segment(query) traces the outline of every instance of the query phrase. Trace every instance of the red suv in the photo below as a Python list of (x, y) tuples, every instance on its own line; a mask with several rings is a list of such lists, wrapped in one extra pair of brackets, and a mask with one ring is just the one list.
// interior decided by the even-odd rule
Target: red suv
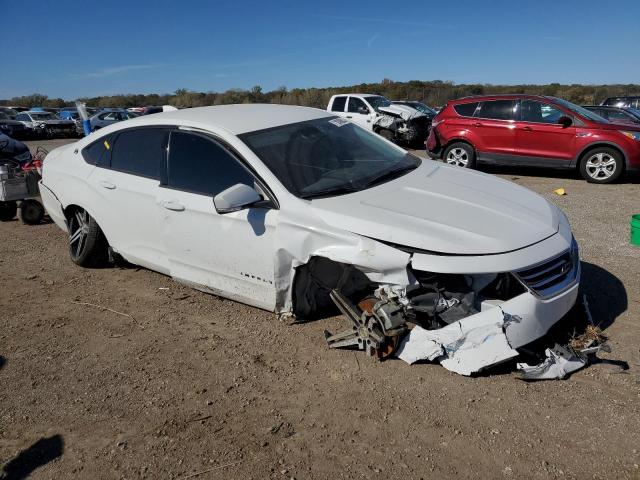
[(480, 163), (538, 166), (573, 169), (578, 168), (587, 181), (595, 183), (612, 183), (626, 170), (636, 170), (640, 168), (640, 127), (611, 123), (593, 112), (559, 98), (527, 95), (496, 95), (469, 97), (449, 102), (432, 121), (432, 128), (426, 143), (428, 152), (450, 164), (471, 168)]

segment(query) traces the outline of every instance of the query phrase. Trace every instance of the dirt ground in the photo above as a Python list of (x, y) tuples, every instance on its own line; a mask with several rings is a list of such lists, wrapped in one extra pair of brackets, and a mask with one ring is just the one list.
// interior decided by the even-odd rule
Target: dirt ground
[[(525, 383), (508, 367), (474, 378), (461, 377), (435, 364), (408, 365), (396, 359), (380, 363), (353, 351), (329, 351), (323, 342), (323, 329), (336, 330), (346, 324), (339, 318), (292, 326), (278, 321), (276, 315), (186, 288), (161, 275), (140, 268), (81, 269), (68, 258), (65, 234), (52, 223), (27, 227), (17, 220), (0, 225), (0, 462), (10, 478), (58, 479), (213, 478), (254, 479), (403, 478), (640, 478), (640, 250), (628, 245), (630, 215), (640, 212), (640, 182), (637, 177), (615, 186), (593, 186), (572, 174), (545, 170), (491, 170), (551, 199), (567, 213), (581, 247), (584, 291), (589, 295), (595, 320), (603, 325), (613, 351), (599, 357), (629, 363), (628, 371), (607, 363), (596, 364), (562, 381)], [(566, 197), (552, 193), (558, 186), (567, 189)], [(31, 142), (31, 146), (60, 144), (65, 142)]]

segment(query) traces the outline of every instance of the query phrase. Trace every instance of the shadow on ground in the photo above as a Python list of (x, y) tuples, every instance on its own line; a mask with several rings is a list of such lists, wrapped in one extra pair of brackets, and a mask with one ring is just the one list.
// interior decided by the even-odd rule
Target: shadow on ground
[(64, 448), (64, 442), (61, 435), (55, 435), (50, 437), (40, 439), (28, 448), (20, 453), (4, 465), (0, 477), (3, 480), (21, 480), (27, 478), (36, 469), (62, 456)]

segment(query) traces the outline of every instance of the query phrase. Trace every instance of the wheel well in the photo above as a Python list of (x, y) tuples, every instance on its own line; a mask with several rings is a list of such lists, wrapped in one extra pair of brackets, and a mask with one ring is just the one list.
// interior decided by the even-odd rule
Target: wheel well
[(442, 148), (442, 152), (443, 156), (447, 148), (456, 143), (462, 143), (466, 144), (470, 146), (474, 152), (474, 154), (478, 154), (473, 144), (467, 140), (463, 139), (452, 139)]
[(585, 156), (594, 150), (600, 148), (608, 148), (618, 152), (623, 160), (623, 167), (627, 167), (627, 161), (626, 156), (620, 148), (615, 145), (606, 143), (597, 144), (591, 145), (584, 149), (580, 154), (577, 159), (575, 167), (577, 169), (579, 169), (583, 159)]

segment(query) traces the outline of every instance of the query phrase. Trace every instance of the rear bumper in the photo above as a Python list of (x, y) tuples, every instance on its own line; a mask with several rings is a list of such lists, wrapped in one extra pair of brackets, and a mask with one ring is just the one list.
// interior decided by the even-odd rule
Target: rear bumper
[(62, 205), (56, 196), (41, 180), (39, 184), (40, 195), (45, 209), (50, 217), (58, 227), (67, 233), (68, 229)]

